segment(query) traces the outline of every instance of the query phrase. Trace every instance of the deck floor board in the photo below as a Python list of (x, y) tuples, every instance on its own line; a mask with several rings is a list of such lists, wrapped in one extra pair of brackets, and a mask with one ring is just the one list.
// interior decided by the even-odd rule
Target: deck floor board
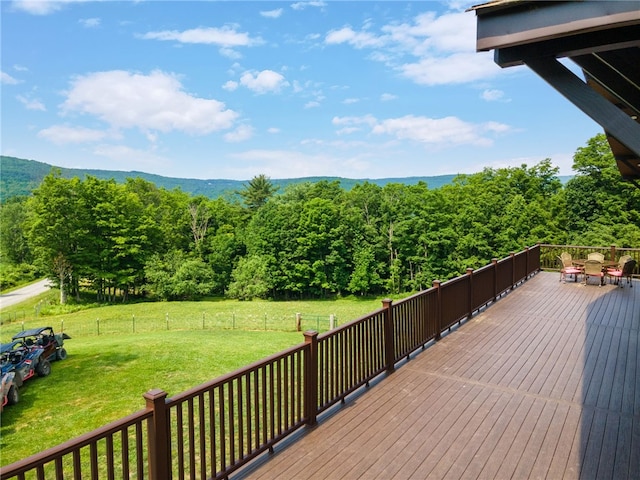
[(275, 446), (274, 454), (265, 454), (229, 478), (233, 480), (278, 479), (517, 479), (640, 479), (640, 282), (634, 281), (634, 288), (558, 281), (557, 273), (541, 272), (434, 343), (397, 365), (396, 372), (383, 376), (320, 416), (318, 426), (298, 433), (295, 439)]

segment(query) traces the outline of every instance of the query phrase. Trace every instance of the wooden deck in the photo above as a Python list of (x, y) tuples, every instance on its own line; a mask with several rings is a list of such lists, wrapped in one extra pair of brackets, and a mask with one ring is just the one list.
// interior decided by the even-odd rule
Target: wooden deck
[(413, 355), (410, 360), (398, 365), (396, 371), (348, 398), (346, 402), (320, 418), (318, 426), (294, 436), (231, 477), (235, 480), (271, 479), (521, 479), (530, 478), (563, 479), (640, 479), (640, 282), (634, 281), (634, 288), (558, 282), (559, 274), (543, 271), (433, 345)]

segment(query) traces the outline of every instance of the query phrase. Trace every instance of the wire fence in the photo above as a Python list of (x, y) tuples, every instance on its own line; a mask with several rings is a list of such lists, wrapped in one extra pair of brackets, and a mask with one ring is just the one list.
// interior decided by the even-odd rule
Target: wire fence
[(233, 313), (215, 313), (203, 312), (199, 315), (185, 316), (171, 316), (168, 312), (164, 317), (132, 315), (127, 317), (97, 318), (91, 321), (66, 321), (62, 319), (53, 322), (45, 318), (28, 318), (18, 312), (12, 312), (7, 315), (2, 314), (3, 337), (9, 336), (23, 330), (44, 326), (52, 326), (57, 333), (66, 332), (75, 336), (92, 336), (126, 334), (147, 333), (162, 331), (199, 330), (219, 330), (282, 331), (286, 332), (303, 331), (312, 329), (321, 332), (330, 330), (338, 326), (337, 317), (333, 315), (298, 314), (294, 315), (270, 316), (266, 314), (249, 314), (237, 315)]

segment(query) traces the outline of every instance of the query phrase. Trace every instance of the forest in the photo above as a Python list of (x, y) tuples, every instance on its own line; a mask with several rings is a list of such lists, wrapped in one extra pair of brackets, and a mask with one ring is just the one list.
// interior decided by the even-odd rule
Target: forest
[(599, 134), (575, 151), (573, 166), (575, 175), (564, 185), (548, 158), (531, 167), (525, 165), (456, 176), (451, 183), (434, 189), (422, 182), (412, 185), (391, 183), (381, 186), (365, 181), (347, 190), (337, 181), (326, 180), (278, 187), (265, 175), (258, 175), (242, 186), (237, 200), (191, 195), (178, 189), (168, 190), (138, 177), (122, 183), (89, 176), (63, 179), (59, 171), (50, 172), (30, 196), (11, 197), (2, 203), (0, 213), (0, 244), (3, 290), (27, 276), (49, 278), (60, 290), (60, 303), (81, 301), (81, 292), (99, 302), (125, 301), (142, 297), (164, 300), (194, 299), (219, 296), (248, 300), (255, 298), (288, 299), (411, 293), (431, 286), (434, 279), (446, 280), (536, 243), (637, 247), (640, 243), (640, 189), (622, 180), (604, 135)]

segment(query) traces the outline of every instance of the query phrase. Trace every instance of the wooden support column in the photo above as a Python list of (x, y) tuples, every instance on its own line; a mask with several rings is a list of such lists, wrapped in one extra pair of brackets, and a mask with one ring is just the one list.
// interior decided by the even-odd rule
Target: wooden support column
[(385, 358), (386, 370), (388, 374), (393, 373), (395, 369), (394, 324), (393, 326), (392, 307), (392, 299), (384, 299), (382, 301), (384, 312), (384, 340)]
[(146, 401), (146, 409), (153, 411), (153, 416), (149, 421), (148, 430), (149, 466), (149, 478), (153, 480), (169, 480), (171, 468), (170, 455), (169, 420), (168, 415), (169, 413), (166, 407), (166, 401), (167, 393), (160, 389), (152, 389), (143, 395)]
[(435, 338), (436, 341), (441, 339), (442, 325), (442, 309), (441, 305), (442, 301), (441, 296), (441, 290), (440, 288), (441, 284), (440, 280), (433, 280), (432, 285), (436, 290), (436, 326), (437, 330)]
[(470, 319), (472, 317), (473, 309), (473, 268), (467, 268), (466, 273), (468, 277), (469, 286), (468, 291), (468, 298), (467, 319)]
[(317, 422), (318, 402), (318, 332), (314, 331), (307, 331), (303, 333), (305, 339), (305, 343), (310, 345), (305, 356), (305, 363), (304, 370), (305, 374), (304, 383), (304, 397), (305, 403), (304, 407), (307, 426), (315, 426)]

